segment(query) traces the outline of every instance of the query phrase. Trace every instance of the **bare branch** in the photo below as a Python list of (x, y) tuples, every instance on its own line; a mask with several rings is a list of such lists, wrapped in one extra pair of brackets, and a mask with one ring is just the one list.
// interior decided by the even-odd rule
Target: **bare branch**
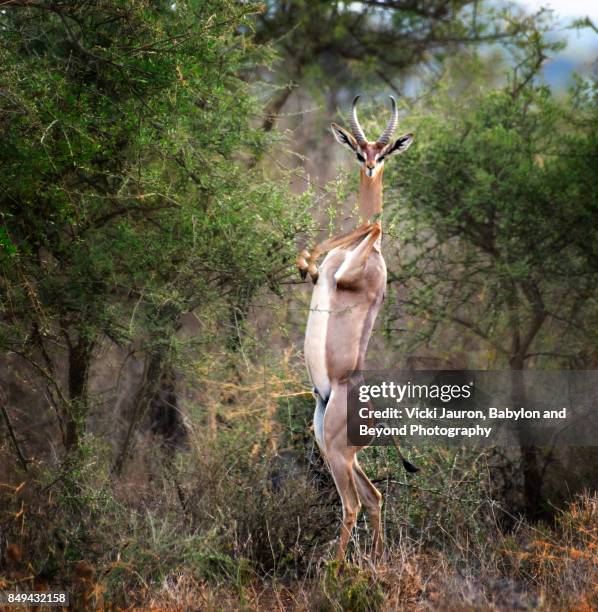
[(489, 335), (484, 332), (483, 330), (473, 323), (459, 317), (455, 315), (449, 315), (449, 319), (456, 323), (461, 325), (477, 335), (505, 355), (509, 355), (509, 353), (506, 349), (496, 342), (491, 339)]
[(19, 446), (14, 430), (4, 403), (0, 397), (0, 408), (4, 417), (11, 440), (18, 460), (21, 465), (25, 471), (28, 471), (27, 465), (28, 461), (25, 457)]

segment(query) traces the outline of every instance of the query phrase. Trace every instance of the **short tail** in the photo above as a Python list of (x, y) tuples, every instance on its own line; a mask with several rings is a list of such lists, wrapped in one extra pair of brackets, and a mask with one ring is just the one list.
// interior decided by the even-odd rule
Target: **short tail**
[(420, 471), (420, 468), (417, 467), (407, 460), (401, 455), (402, 460), (405, 470), (409, 473), (416, 473)]
[[(395, 436), (391, 436), (393, 443), (406, 471), (411, 474), (419, 472), (420, 468), (417, 467), (406, 459), (403, 454), (401, 450), (398, 442)], [(383, 422), (379, 422), (379, 424), (385, 425), (387, 424)]]

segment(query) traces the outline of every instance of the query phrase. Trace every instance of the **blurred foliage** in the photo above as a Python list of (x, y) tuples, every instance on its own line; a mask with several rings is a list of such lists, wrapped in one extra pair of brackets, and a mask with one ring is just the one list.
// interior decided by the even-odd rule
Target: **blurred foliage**
[(530, 36), (546, 31), (551, 23), (550, 15), (545, 9), (529, 16), (515, 3), (497, 4), (478, 0), (436, 0), (421, 2), (410, 0), (361, 0), (357, 2), (345, 2), (341, 0), (267, 0), (264, 11), (255, 17), (257, 43), (271, 43), (278, 53), (275, 72), (263, 75), (270, 85), (266, 92), (272, 92), (264, 127), (269, 130), (294, 88), (301, 87), (320, 103), (332, 108), (339, 95), (349, 97), (362, 89), (392, 91), (398, 94), (406, 92), (407, 77), (418, 71), (418, 78), (436, 75), (443, 63), (465, 48), (490, 46), (499, 42), (502, 49), (527, 45)]
[(319, 79), (331, 79), (336, 86), (348, 85), (360, 78), (379, 78), (385, 81), (420, 62), (433, 59), (441, 60), (461, 45), (515, 38), (528, 28), (538, 26), (539, 20), (531, 20), (513, 6), (495, 9), (482, 2), (471, 0), (426, 2), (365, 0), (351, 3), (330, 0), (283, 2), (271, 0), (256, 18), (256, 40), (266, 42), (275, 41), (283, 56), (290, 61), (284, 68), (301, 74), (303, 67)]

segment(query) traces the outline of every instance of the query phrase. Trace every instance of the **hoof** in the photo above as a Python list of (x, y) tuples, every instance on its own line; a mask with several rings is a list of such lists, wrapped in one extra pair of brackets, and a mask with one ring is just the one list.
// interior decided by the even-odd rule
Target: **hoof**
[(297, 267), (301, 276), (302, 280), (306, 279), (309, 269), (309, 265), (308, 260), (311, 254), (305, 248), (298, 256), (296, 262)]

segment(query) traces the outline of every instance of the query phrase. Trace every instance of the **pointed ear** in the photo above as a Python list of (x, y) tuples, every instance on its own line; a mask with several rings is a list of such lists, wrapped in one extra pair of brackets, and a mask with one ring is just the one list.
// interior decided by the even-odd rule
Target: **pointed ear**
[(391, 145), (387, 149), (382, 155), (387, 156), (397, 153), (401, 153), (408, 149), (411, 144), (412, 144), (414, 136), (411, 132), (400, 137)]
[(351, 133), (337, 124), (332, 122), (331, 126), (331, 130), (336, 140), (341, 144), (356, 152), (358, 147), (355, 139)]

